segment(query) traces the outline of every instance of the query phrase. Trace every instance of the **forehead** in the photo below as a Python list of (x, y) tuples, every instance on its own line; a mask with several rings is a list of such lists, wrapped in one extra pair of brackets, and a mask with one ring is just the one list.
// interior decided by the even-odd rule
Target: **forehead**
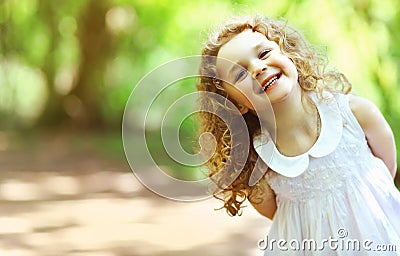
[(218, 56), (223, 58), (232, 53), (236, 53), (238, 49), (245, 48), (252, 48), (256, 46), (260, 43), (267, 42), (269, 41), (264, 34), (262, 34), (259, 32), (248, 29), (240, 33), (235, 36), (221, 47), (219, 51)]
[[(276, 43), (267, 39), (265, 35), (259, 32), (248, 29), (236, 35), (230, 40), (221, 47), (218, 53), (217, 65), (217, 70), (225, 69), (226, 67), (238, 62), (250, 55), (255, 48), (260, 45), (272, 46), (277, 44)], [(232, 61), (233, 63), (228, 63)]]

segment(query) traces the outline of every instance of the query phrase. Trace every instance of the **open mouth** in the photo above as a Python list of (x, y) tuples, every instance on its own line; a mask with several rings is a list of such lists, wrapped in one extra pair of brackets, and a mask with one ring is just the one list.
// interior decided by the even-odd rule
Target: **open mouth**
[(276, 85), (276, 81), (281, 77), (282, 73), (278, 73), (278, 74), (272, 76), (266, 79), (263, 83), (263, 91), (266, 92), (269, 90), (270, 90)]

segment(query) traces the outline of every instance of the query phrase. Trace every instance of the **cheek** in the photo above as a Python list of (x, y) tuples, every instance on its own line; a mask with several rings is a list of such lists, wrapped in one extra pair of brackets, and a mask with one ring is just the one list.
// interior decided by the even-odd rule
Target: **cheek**
[(253, 94), (252, 91), (252, 85), (247, 83), (245, 84), (241, 84), (241, 86), (239, 87), (227, 87), (226, 90), (228, 97), (236, 103), (243, 105), (247, 107), (252, 108), (251, 104), (248, 103), (252, 101)]
[(296, 81), (298, 77), (298, 71), (295, 65), (292, 61), (292, 60), (287, 57), (286, 57), (282, 59), (282, 63), (284, 68), (284, 72), (289, 76), (293, 77)]
[(229, 98), (234, 100), (236, 102), (240, 102), (240, 101), (244, 96), (241, 90), (238, 89), (232, 86), (226, 86), (225, 89)]
[(257, 80), (252, 79), (249, 75), (245, 80), (243, 84), (241, 84), (238, 90), (242, 95), (243, 97), (247, 97), (246, 96), (250, 99), (254, 94), (254, 88), (259, 87), (261, 87)]

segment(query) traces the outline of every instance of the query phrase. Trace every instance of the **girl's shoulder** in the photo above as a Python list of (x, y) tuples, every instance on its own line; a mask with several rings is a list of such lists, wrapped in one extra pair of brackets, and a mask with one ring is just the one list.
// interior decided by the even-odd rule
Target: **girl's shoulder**
[(343, 125), (348, 125), (348, 128), (351, 128), (358, 132), (362, 132), (362, 128), (360, 127), (360, 123), (358, 119), (357, 113), (359, 106), (357, 101), (358, 99), (353, 100), (355, 96), (354, 94), (339, 92), (341, 91), (323, 91), (320, 95), (320, 101), (324, 101), (329, 102), (326, 104), (333, 106), (334, 109), (339, 112), (342, 119)]
[(382, 121), (383, 116), (381, 112), (377, 106), (370, 100), (353, 94), (351, 94), (348, 101), (349, 107), (351, 111), (356, 118), (358, 122), (363, 128), (364, 130), (369, 126), (374, 124), (377, 122)]
[[(341, 108), (348, 108), (356, 117), (358, 116), (363, 119), (366, 115), (368, 117), (371, 113), (371, 111), (380, 111), (376, 105), (371, 101), (354, 93), (344, 93), (340, 91), (324, 91), (320, 94), (322, 95), (326, 95), (331, 96), (331, 94)], [(324, 98), (328, 98), (329, 99), (331, 97), (322, 97), (324, 100)]]
[(380, 127), (384, 130), (388, 129), (387, 128), (386, 122), (381, 112), (377, 106), (371, 100), (357, 95), (353, 93), (333, 93), (334, 96), (338, 104), (340, 111), (345, 122), (358, 131), (366, 135), (372, 130), (376, 130), (376, 127)]
[(319, 99), (321, 101), (331, 101), (335, 102), (338, 106), (341, 112), (343, 112), (349, 114), (353, 114), (354, 108), (356, 112), (357, 111), (359, 107), (358, 100), (359, 102), (359, 97), (351, 93), (344, 93), (340, 91), (332, 91), (324, 90), (320, 93), (314, 93)]
[(378, 107), (371, 101), (365, 98), (353, 93), (333, 92), (329, 92), (336, 100), (339, 107), (341, 111), (347, 112), (352, 115), (354, 115), (357, 120), (360, 124), (372, 118), (381, 113)]

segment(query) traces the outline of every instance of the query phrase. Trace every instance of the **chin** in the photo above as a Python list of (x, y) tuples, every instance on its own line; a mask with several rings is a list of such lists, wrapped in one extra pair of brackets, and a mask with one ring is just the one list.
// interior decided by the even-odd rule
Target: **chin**
[(293, 91), (292, 88), (294, 87), (288, 87), (284, 88), (282, 87), (280, 88), (274, 88), (278, 90), (273, 91), (272, 90), (268, 96), (271, 103), (271, 104), (280, 103), (286, 101), (291, 95)]

